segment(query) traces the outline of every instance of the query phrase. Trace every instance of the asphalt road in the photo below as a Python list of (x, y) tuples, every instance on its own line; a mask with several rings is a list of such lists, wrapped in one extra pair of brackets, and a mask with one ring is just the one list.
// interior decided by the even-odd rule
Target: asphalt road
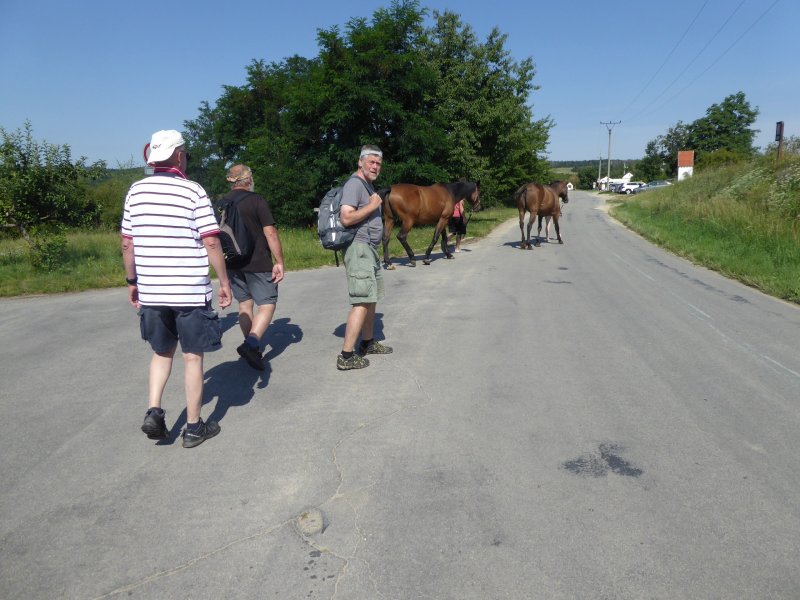
[[(147, 440), (139, 430), (146, 406), (146, 372), (150, 354), (123, 289), (0, 301), (1, 429), (0, 440), (0, 597), (7, 599), (97, 598), (286, 599), (435, 599), (800, 598), (800, 353), (800, 311), (657, 249), (611, 220), (594, 194), (574, 192), (561, 223), (565, 244), (546, 243), (531, 251), (519, 250), (519, 228), (511, 221), (484, 240), (466, 244), (457, 259), (386, 272), (387, 299), (379, 305), (379, 336), (396, 349), (363, 371), (339, 372), (334, 368), (347, 309), (342, 268), (291, 273), (291, 255), (267, 349), (268, 370), (258, 375), (234, 351), (241, 340), (234, 311), (226, 311), (224, 349), (207, 355), (204, 417), (220, 420), (222, 434), (194, 449)], [(182, 365), (177, 361), (163, 401), (174, 437), (183, 425)]]

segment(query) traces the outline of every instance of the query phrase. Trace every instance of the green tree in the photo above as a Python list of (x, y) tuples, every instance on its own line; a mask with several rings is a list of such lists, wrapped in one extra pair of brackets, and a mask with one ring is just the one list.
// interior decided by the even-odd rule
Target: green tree
[(429, 33), (426, 55), (438, 73), (438, 79), (434, 94), (434, 120), (447, 135), (446, 167), (452, 177), (464, 176), (481, 182), (482, 193), (488, 205), (511, 201), (514, 190), (527, 181), (548, 181), (551, 177), (549, 166), (543, 156), (552, 122), (549, 118), (534, 121), (528, 102), (529, 94), (539, 88), (533, 85), (535, 67), (531, 58), (516, 63), (504, 48), (506, 37), (494, 28), (484, 43), (479, 43), (471, 27), (462, 23), (457, 13), (434, 13), (435, 23)]
[(104, 176), (86, 187), (86, 199), (88, 204), (97, 207), (99, 224), (106, 229), (119, 230), (124, 207), (124, 199), (131, 185), (136, 181), (145, 177), (142, 168), (134, 166), (132, 158), (126, 165), (119, 165), (114, 169), (108, 169)]
[(656, 140), (652, 140), (646, 145), (645, 157), (637, 163), (634, 174), (636, 179), (647, 182), (665, 177), (664, 166), (664, 157), (660, 155)]
[(51, 232), (66, 226), (84, 226), (96, 222), (98, 206), (86, 201), (86, 180), (101, 176), (105, 171), (105, 164), (101, 161), (87, 167), (85, 157), (73, 163), (69, 146), (34, 141), (32, 126), (27, 121), (22, 129), (11, 133), (0, 127), (0, 213), (3, 228), (14, 230), (32, 246), (36, 248), (36, 242), (32, 236), (37, 233)]
[(578, 169), (579, 187), (582, 189), (592, 189), (597, 179), (597, 169), (593, 166), (585, 166)]
[(753, 143), (757, 130), (750, 129), (757, 117), (759, 112), (757, 108), (751, 108), (741, 91), (726, 97), (720, 104), (714, 104), (707, 109), (705, 116), (693, 122), (688, 128), (687, 149), (694, 149), (701, 159), (703, 154), (723, 150), (748, 157), (754, 153)]
[[(687, 125), (680, 121), (663, 135), (648, 143), (646, 154), (647, 163), (646, 168), (653, 168), (659, 157), (666, 175), (673, 176), (677, 175), (677, 155), (679, 150), (695, 150), (697, 165), (724, 163), (752, 156), (754, 152), (753, 143), (757, 130), (750, 129), (758, 114), (758, 108), (751, 108), (742, 91), (728, 96), (719, 104), (714, 104), (706, 110), (706, 115)], [(712, 157), (710, 154), (725, 151)]]
[(505, 37), (494, 30), (485, 43), (478, 43), (472, 30), (453, 13), (436, 14), (433, 28), (423, 28), (424, 11), (417, 1), (393, 1), (388, 9), (377, 10), (369, 21), (362, 17), (349, 20), (343, 33), (336, 27), (318, 31), (319, 56), (311, 60), (295, 56), (280, 63), (251, 62), (246, 83), (240, 87), (226, 86), (217, 104), (202, 103), (198, 118), (184, 124), (193, 159), (188, 172), (214, 195), (225, 192), (224, 169), (229, 162), (244, 161), (253, 168), (257, 190), (269, 198), (278, 223), (299, 223), (313, 219), (313, 209), (326, 189), (354, 170), (359, 145), (375, 142), (385, 151), (386, 159), (379, 186), (401, 181), (422, 184), (466, 178), (480, 181), (485, 204), (506, 199), (523, 180), (547, 180), (548, 167), (542, 156), (551, 124), (549, 120), (534, 120), (528, 105), (534, 71), (531, 59), (516, 64), (503, 48)]

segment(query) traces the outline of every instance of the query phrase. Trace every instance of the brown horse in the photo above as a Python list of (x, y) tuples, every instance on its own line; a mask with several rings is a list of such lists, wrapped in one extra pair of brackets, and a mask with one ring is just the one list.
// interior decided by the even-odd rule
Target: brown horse
[[(516, 200), (519, 213), (519, 224), (522, 238), (521, 249), (531, 249), (530, 237), (532, 225), (537, 216), (551, 216), (554, 224), (558, 242), (563, 244), (559, 228), (560, 206), (559, 198), (565, 203), (569, 202), (568, 195), (568, 181), (557, 181), (549, 185), (530, 183), (524, 185), (515, 192), (514, 196)], [(524, 220), (526, 210), (530, 213), (527, 229), (527, 239), (524, 228)], [(537, 232), (535, 246), (540, 246), (539, 236)]]
[(425, 254), (423, 261), (426, 266), (430, 264), (430, 253), (442, 235), (441, 247), (446, 258), (454, 258), (448, 249), (446, 224), (454, 211), (454, 204), (465, 198), (469, 201), (473, 210), (480, 210), (480, 189), (478, 183), (462, 181), (453, 183), (419, 186), (411, 184), (397, 184), (378, 192), (384, 202), (383, 207), (384, 213), (383, 246), (384, 262), (387, 269), (394, 269), (390, 262), (388, 251), (389, 240), (395, 222), (401, 222), (401, 230), (396, 236), (409, 256), (409, 266), (416, 266), (415, 256), (407, 241), (408, 231), (415, 225), (436, 224), (433, 239)]

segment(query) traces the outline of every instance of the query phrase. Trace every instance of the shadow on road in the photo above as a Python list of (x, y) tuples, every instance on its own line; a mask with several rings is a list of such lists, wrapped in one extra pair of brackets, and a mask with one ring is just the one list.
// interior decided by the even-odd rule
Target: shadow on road
[[(203, 405), (209, 404), (216, 398), (216, 403), (212, 412), (204, 420), (221, 422), (230, 408), (247, 405), (254, 396), (255, 389), (263, 389), (267, 387), (271, 373), (270, 361), (279, 356), (289, 345), (300, 342), (303, 336), (300, 326), (291, 323), (289, 318), (276, 319), (269, 327), (264, 340), (269, 350), (264, 356), (265, 370), (260, 372), (248, 366), (244, 360), (239, 358), (217, 365), (206, 372), (204, 378)], [(171, 445), (180, 437), (180, 433), (186, 423), (186, 412), (185, 407), (172, 426), (167, 439), (159, 441), (158, 445)], [(238, 314), (229, 314), (222, 321), (223, 333), (238, 324)], [(240, 339), (232, 332), (228, 337), (227, 344), (239, 345)]]

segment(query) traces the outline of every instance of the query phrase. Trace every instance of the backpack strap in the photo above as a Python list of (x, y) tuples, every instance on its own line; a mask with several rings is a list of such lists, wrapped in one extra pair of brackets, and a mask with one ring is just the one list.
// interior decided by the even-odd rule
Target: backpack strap
[(349, 179), (358, 179), (364, 186), (366, 190), (370, 196), (374, 193), (375, 193), (374, 188), (365, 180), (360, 177), (356, 175), (352, 175)]

